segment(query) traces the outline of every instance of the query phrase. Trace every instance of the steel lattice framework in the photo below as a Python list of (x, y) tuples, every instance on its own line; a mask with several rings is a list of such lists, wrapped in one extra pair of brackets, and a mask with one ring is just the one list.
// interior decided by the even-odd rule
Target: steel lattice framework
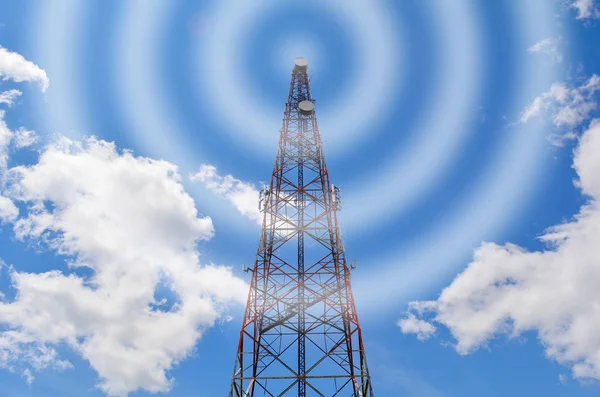
[(264, 215), (256, 260), (252, 269), (251, 286), (241, 331), (229, 397), (268, 396), (374, 397), (350, 282), (350, 269), (346, 260), (336, 213), (342, 207), (339, 189), (330, 183), (315, 115), (306, 62), (303, 58), (297, 58), (293, 70), (276, 159), (270, 183), (261, 193), (259, 206)]

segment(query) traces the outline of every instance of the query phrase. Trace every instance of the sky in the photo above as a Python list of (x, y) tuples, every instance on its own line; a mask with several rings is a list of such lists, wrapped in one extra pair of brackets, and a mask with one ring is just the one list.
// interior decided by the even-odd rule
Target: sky
[(0, 1), (0, 397), (140, 397), (147, 396), (210, 397), (228, 394), (249, 280), (241, 268), (254, 262), (259, 234), (258, 192), (271, 175), (294, 57), (306, 57), (330, 178), (342, 191), (343, 208), (339, 216), (347, 258), (358, 263), (351, 276), (374, 390), (378, 396), (435, 397), (505, 396), (588, 397), (600, 394), (600, 207), (600, 0), (406, 1), (127, 1), (30, 0), (21, 2)]

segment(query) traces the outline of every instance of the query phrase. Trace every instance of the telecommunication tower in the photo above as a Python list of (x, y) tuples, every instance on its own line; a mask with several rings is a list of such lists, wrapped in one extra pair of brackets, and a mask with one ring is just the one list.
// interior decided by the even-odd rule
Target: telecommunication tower
[(350, 268), (346, 260), (336, 213), (341, 209), (341, 196), (339, 188), (330, 183), (314, 109), (307, 69), (307, 61), (303, 58), (295, 58), (294, 65), (280, 136), (278, 150), (269, 186), (260, 192), (259, 208), (264, 214), (255, 264), (246, 270), (251, 271), (251, 286), (241, 330), (229, 397), (287, 396), (312, 397), (374, 397), (350, 281)]

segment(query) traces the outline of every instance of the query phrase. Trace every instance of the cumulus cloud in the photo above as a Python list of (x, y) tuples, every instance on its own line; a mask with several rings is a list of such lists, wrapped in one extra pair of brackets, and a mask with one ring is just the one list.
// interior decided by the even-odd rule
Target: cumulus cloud
[(15, 131), (13, 135), (14, 144), (16, 148), (21, 148), (28, 147), (38, 142), (39, 138), (35, 131), (26, 129), (23, 127), (21, 127)]
[(549, 140), (553, 146), (559, 147), (563, 147), (567, 141), (572, 141), (578, 138), (578, 134), (572, 131), (570, 131), (562, 134), (553, 134), (549, 136)]
[(532, 102), (522, 113), (520, 119), (520, 123), (525, 123), (535, 118), (548, 119), (551, 121), (557, 132), (550, 135), (550, 141), (557, 146), (563, 146), (566, 141), (573, 139), (578, 135), (573, 130), (592, 117), (593, 113), (597, 108), (596, 94), (600, 89), (600, 76), (594, 74), (582, 84), (578, 86), (572, 86), (561, 82), (553, 83), (549, 90), (536, 97)]
[(197, 173), (190, 176), (191, 181), (198, 181), (202, 183), (215, 194), (229, 200), (241, 214), (261, 225), (262, 219), (262, 215), (258, 209), (259, 192), (253, 184), (236, 179), (232, 175), (220, 176), (217, 172), (216, 166), (208, 165), (201, 165)]
[(436, 328), (431, 323), (422, 320), (418, 318), (412, 313), (408, 313), (407, 317), (399, 320), (397, 324), (400, 328), (403, 333), (407, 334), (411, 333), (416, 334), (418, 339), (422, 341), (428, 339), (436, 332)]
[(46, 148), (35, 165), (14, 167), (7, 171), (8, 180), (5, 195), (26, 207), (26, 213), (13, 222), (17, 239), (40, 245), (67, 257), (70, 272), (52, 270), (41, 273), (18, 272), (18, 263), (10, 269), (12, 285), (18, 293), (13, 301), (0, 304), (0, 367), (66, 368), (71, 364), (60, 359), (56, 347), (66, 345), (82, 356), (99, 375), (99, 386), (107, 395), (120, 397), (139, 389), (154, 392), (165, 392), (173, 385), (167, 371), (188, 356), (206, 329), (225, 316), (228, 303), (243, 303), (247, 295), (247, 284), (233, 275), (230, 268), (213, 265), (200, 265), (197, 241), (210, 239), (214, 232), (211, 218), (199, 216), (193, 200), (184, 190), (176, 167), (168, 162), (133, 156), (129, 151), (119, 152), (113, 144), (91, 138), (82, 143), (61, 138)]
[(8, 148), (13, 136), (12, 132), (7, 125), (4, 119), (5, 114), (4, 110), (0, 110), (0, 176), (5, 168), (6, 170), (8, 159)]
[(11, 52), (0, 45), (0, 77), (4, 80), (12, 80), (16, 82), (25, 82), (25, 81), (38, 83), (42, 91), (45, 92), (49, 86), (49, 80), (46, 74), (46, 72), (35, 64), (25, 59), (22, 55), (15, 52)]
[(549, 38), (547, 38), (535, 44), (528, 49), (529, 52), (547, 54), (553, 61), (558, 63), (562, 61), (562, 55), (559, 50), (558, 45), (558, 40)]
[(575, 0), (571, 3), (571, 7), (577, 11), (577, 19), (583, 19), (600, 18), (600, 9), (598, 5), (595, 0)]
[(596, 109), (596, 103), (594, 95), (600, 88), (600, 76), (594, 74), (592, 77), (579, 87), (575, 87), (569, 86), (563, 83), (554, 83), (548, 91), (535, 98), (531, 104), (526, 108), (521, 117), (521, 122), (526, 122), (535, 117), (542, 117), (546, 115), (550, 116), (554, 125), (559, 128), (562, 127), (574, 127), (581, 124), (584, 121), (589, 118), (591, 112)]
[(22, 95), (22, 92), (16, 89), (10, 89), (12, 90), (5, 91), (1, 93), (0, 94), (0, 104), (7, 104), (8, 106), (12, 106), (16, 98), (17, 98)]
[(0, 224), (12, 222), (18, 218), (19, 212), (18, 208), (15, 205), (9, 198), (0, 195)]
[(28, 131), (21, 127), (15, 135), (10, 129), (9, 129), (4, 120), (4, 111), (0, 110), (0, 227), (3, 224), (13, 222), (19, 216), (19, 211), (17, 207), (10, 198), (6, 197), (2, 194), (2, 189), (5, 182), (5, 175), (8, 165), (8, 153), (9, 145), (16, 139), (16, 146), (21, 147), (28, 146), (25, 144), (34, 142), (38, 139), (33, 131)]
[[(589, 200), (572, 220), (549, 229), (540, 238), (547, 246), (545, 250), (531, 252), (513, 244), (499, 245), (487, 242), (476, 250), (473, 261), (441, 294), (437, 300), (411, 303), (408, 310), (416, 319), (447, 327), (455, 339), (457, 352), (467, 354), (479, 348), (498, 335), (505, 334), (514, 337), (526, 331), (536, 331), (548, 357), (570, 367), (575, 378), (600, 380), (600, 265), (600, 181), (600, 121), (595, 119), (584, 133), (575, 152), (573, 167), (578, 175), (577, 185)], [(419, 334), (422, 327), (405, 327), (402, 331)]]
[(32, 384), (35, 378), (29, 369), (25, 369), (22, 374), (22, 375), (26, 380), (26, 382), (30, 385)]

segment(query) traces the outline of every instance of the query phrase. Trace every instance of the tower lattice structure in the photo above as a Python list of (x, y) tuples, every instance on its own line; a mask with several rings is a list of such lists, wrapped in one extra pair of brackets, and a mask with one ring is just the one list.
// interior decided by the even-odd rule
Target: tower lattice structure
[(350, 281), (350, 269), (346, 259), (336, 212), (341, 209), (341, 198), (339, 189), (330, 183), (325, 161), (311, 94), (306, 60), (297, 57), (294, 64), (277, 153), (270, 184), (261, 191), (259, 206), (264, 215), (256, 259), (250, 270), (252, 275), (249, 295), (242, 326), (229, 396), (234, 397), (282, 396), (315, 397), (374, 397)]

